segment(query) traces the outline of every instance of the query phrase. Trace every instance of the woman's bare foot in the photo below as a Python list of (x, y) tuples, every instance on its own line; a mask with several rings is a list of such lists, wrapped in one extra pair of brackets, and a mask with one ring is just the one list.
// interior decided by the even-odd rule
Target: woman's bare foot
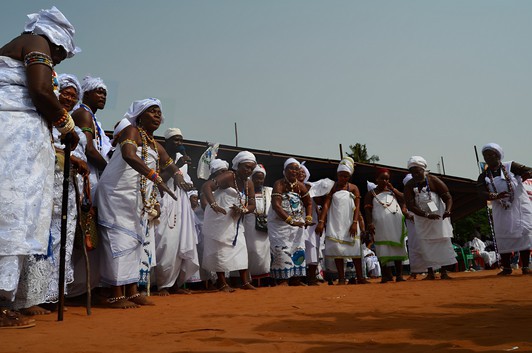
[(149, 300), (147, 296), (139, 293), (137, 293), (127, 298), (127, 300), (141, 306), (152, 306), (156, 304), (153, 301)]
[(427, 274), (427, 276), (421, 280), (435, 280), (435, 278), (434, 274), (429, 274), (431, 273)]
[(218, 288), (218, 291), (223, 292), (230, 293), (235, 292), (235, 289), (229, 286), (228, 284), (225, 284)]
[(36, 305), (37, 306), (32, 306), (28, 308), (21, 309), (19, 310), (22, 315), (29, 316), (43, 315), (47, 315), (51, 313), (51, 311)]
[(183, 294), (187, 295), (192, 294), (192, 291), (188, 289), (184, 288), (180, 288), (176, 289), (173, 293), (176, 294)]
[(35, 320), (31, 318), (26, 317), (19, 313), (8, 309), (0, 309), (0, 329), (18, 329), (34, 327), (35, 325)]
[(155, 293), (154, 294), (158, 296), (169, 296), (170, 294), (169, 290), (166, 288), (164, 288)]
[(247, 282), (243, 284), (240, 288), (240, 289), (247, 290), (256, 290), (256, 286), (255, 288), (250, 282)]
[(122, 309), (139, 308), (139, 305), (126, 299), (123, 295), (122, 297), (111, 298), (107, 299), (106, 303), (106, 307), (109, 308), (118, 309)]
[(450, 277), (447, 273), (443, 273), (440, 275), (440, 279), (445, 280), (451, 280), (454, 278)]

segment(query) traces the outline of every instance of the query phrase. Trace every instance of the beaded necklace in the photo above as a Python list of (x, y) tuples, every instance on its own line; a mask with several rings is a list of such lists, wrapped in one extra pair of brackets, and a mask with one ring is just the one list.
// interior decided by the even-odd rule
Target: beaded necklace
[(288, 179), (286, 177), (284, 178), (285, 182), (290, 189), (289, 191), (291, 192), (295, 192), (294, 189), (295, 186), (297, 186), (297, 192), (299, 195), (299, 184), (297, 178), (294, 183), (290, 183)]
[[(153, 213), (155, 209), (156, 200), (157, 196), (157, 187), (153, 186), (149, 197), (147, 197), (147, 178), (143, 175), (141, 175), (140, 180), (140, 188), (142, 200), (144, 206), (143, 213)], [(156, 173), (159, 173), (159, 157), (157, 144), (153, 137), (148, 136), (147, 132), (138, 126), (138, 130), (142, 141), (141, 158), (147, 164), (148, 156), (148, 141), (153, 143), (153, 149), (157, 155), (156, 160), (156, 167), (155, 169)]]
[(248, 185), (247, 180), (243, 180), (239, 178), (238, 179), (242, 181), (243, 182), (243, 186), (242, 191), (239, 190), (237, 180), (237, 176), (236, 173), (233, 173), (234, 177), (234, 184), (235, 188), (237, 191), (239, 196), (238, 196), (241, 209), (242, 208), (246, 208), (247, 210), (248, 204)]
[[(501, 199), (498, 200), (501, 205), (505, 210), (509, 209), (514, 199), (514, 191), (513, 186), (511, 182), (510, 177), (506, 168), (503, 164), (500, 164), (500, 168), (506, 182), (509, 194), (508, 201)], [(492, 188), (494, 193), (498, 193), (494, 183), (494, 178), (491, 169), (488, 168), (487, 173), (488, 176), (490, 180), (489, 184), (490, 184)], [(489, 187), (487, 184), (488, 190), (489, 193)]]
[(395, 199), (394, 193), (392, 191), (388, 190), (392, 197), (391, 201), (389, 203), (387, 202), (382, 202), (378, 197), (377, 199), (377, 195), (374, 190), (371, 190), (371, 192), (375, 200), (383, 207), (389, 211), (393, 214), (396, 214), (399, 210), (398, 204), (396, 202), (396, 207), (395, 211), (390, 210), (389, 206), (390, 207), (391, 206)]

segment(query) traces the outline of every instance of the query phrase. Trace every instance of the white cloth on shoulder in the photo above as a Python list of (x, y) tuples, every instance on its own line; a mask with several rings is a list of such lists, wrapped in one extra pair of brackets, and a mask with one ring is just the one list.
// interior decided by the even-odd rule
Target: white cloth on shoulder
[(352, 192), (345, 190), (339, 190), (332, 195), (330, 205), (327, 216), (327, 222), (325, 234), (325, 245), (324, 256), (332, 258), (361, 258), (362, 254), (361, 250), (360, 235), (360, 230), (358, 227), (356, 236), (353, 238), (350, 233), (350, 229), (352, 224), (355, 211), (355, 200)]

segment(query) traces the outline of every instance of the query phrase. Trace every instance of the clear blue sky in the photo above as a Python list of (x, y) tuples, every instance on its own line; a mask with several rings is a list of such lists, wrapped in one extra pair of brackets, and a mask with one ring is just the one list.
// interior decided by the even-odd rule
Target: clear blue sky
[(473, 147), (496, 141), (504, 148), (507, 158), (532, 166), (531, 132), (532, 128), (532, 1), (490, 0), (400, 1), (280, 0), (108, 1), (49, 1), (27, 0), (9, 3), (0, 13), (0, 42), (5, 43), (22, 31), (28, 13), (56, 5), (76, 27), (76, 43), (84, 52), (58, 66), (56, 71), (76, 74), (80, 78), (87, 74), (103, 77), (109, 88), (108, 106), (98, 114), (107, 130), (121, 118), (133, 100), (149, 97), (161, 98), (166, 121), (158, 133), (162, 135), (166, 127), (180, 127), (187, 139), (234, 144), (234, 122), (238, 124), (239, 146), (327, 158), (339, 158), (339, 143), (347, 150), (349, 144), (365, 143), (370, 153), (378, 155), (382, 164), (403, 167), (412, 154), (425, 156), (432, 171), (438, 172), (437, 164), (443, 155), (447, 175), (476, 178), (477, 172)]

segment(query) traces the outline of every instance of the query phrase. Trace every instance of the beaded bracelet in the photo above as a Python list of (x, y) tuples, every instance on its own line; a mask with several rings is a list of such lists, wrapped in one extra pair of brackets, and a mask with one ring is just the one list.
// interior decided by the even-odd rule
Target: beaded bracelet
[(51, 124), (55, 127), (63, 127), (67, 122), (69, 116), (68, 112), (64, 109), (62, 111), (62, 115)]
[(291, 216), (288, 216), (284, 221), (286, 222), (284, 223), (292, 224), (293, 222), (293, 220)]
[(94, 130), (92, 128), (86, 127), (82, 127), (81, 130), (83, 132), (88, 132), (92, 134), (90, 135), (94, 135)]
[(57, 130), (62, 134), (60, 135), (65, 135), (72, 132), (75, 128), (75, 124), (74, 121), (71, 116), (67, 113), (67, 119), (65, 123), (61, 126), (56, 126)]
[(183, 175), (183, 173), (179, 168), (173, 175), (173, 176), (178, 175)]
[(214, 202), (210, 203), (210, 207), (214, 209), (214, 207), (218, 207), (218, 205), (215, 200)]
[(306, 216), (305, 220), (307, 223), (311, 223), (313, 221), (313, 217), (309, 215), (310, 216)]
[(136, 146), (134, 147), (138, 147), (137, 143), (135, 143), (137, 142), (131, 139), (126, 139), (120, 143), (120, 145), (121, 147), (126, 144), (130, 144)]
[(174, 163), (174, 162), (172, 158), (169, 158), (165, 164), (163, 165), (162, 169), (164, 169), (168, 167), (170, 165)]
[(151, 169), (149, 173), (147, 174), (146, 178), (151, 179), (149, 180), (155, 181), (158, 176), (155, 170)]
[(51, 68), (53, 68), (53, 61), (50, 56), (41, 52), (34, 51), (27, 54), (24, 58), (24, 63), (25, 67), (28, 67), (35, 64), (42, 64), (47, 66)]

